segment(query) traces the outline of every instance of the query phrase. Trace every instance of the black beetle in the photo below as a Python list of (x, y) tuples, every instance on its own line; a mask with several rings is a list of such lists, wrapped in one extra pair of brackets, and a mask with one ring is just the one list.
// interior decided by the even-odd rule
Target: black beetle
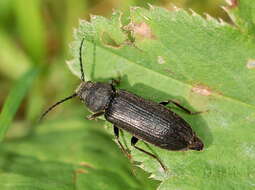
[(115, 89), (115, 86), (112, 82), (111, 84), (98, 82), (86, 81), (84, 79), (84, 75), (82, 63), (82, 50), (84, 39), (83, 39), (80, 46), (80, 54), (79, 54), (81, 73), (81, 78), (82, 82), (79, 86), (74, 94), (58, 102), (52, 106), (42, 114), (41, 119), (52, 109), (59, 104), (76, 96), (78, 96), (83, 103), (94, 113), (88, 119), (93, 119), (104, 114), (105, 119), (114, 125), (114, 133), (119, 144), (122, 150), (127, 153), (119, 140), (119, 129), (122, 129), (132, 134), (131, 145), (137, 149), (153, 157), (159, 162), (163, 169), (167, 169), (166, 168), (159, 158), (155, 155), (136, 146), (137, 141), (140, 139), (147, 142), (164, 149), (176, 151), (182, 150), (195, 150), (199, 151), (203, 149), (203, 143), (196, 135), (188, 123), (178, 115), (167, 108), (165, 106), (171, 102), (189, 114), (200, 113), (198, 112), (192, 112), (182, 106), (176, 102), (169, 100), (164, 102), (158, 103), (143, 98), (128, 91)]

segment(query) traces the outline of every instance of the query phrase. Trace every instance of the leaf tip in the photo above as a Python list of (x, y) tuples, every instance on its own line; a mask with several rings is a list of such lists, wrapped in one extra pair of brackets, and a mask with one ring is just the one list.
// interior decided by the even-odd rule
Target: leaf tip
[(153, 4), (148, 3), (149, 10), (154, 10), (155, 8), (155, 6), (151, 5)]
[(206, 18), (206, 20), (210, 21), (215, 19), (210, 15), (208, 13), (204, 13), (204, 14)]
[(99, 16), (98, 15), (90, 14), (89, 15), (90, 21), (92, 22), (98, 18)]
[(130, 11), (135, 11), (141, 8), (137, 6), (132, 6), (131, 8), (130, 6)]
[(171, 5), (173, 9), (173, 10), (177, 12), (181, 10), (181, 8), (177, 7), (175, 4), (171, 3)]
[(222, 25), (227, 25), (227, 24), (223, 19), (219, 18), (219, 23)]
[(189, 8), (189, 10), (192, 16), (198, 16), (200, 15), (193, 10), (194, 9)]
[(228, 5), (227, 9), (228, 7), (228, 9), (232, 9), (238, 6), (239, 5), (239, 1), (237, 0), (225, 0)]

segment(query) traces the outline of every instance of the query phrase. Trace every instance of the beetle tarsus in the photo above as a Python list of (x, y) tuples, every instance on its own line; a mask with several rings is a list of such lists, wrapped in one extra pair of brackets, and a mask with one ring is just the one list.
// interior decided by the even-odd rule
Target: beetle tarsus
[(163, 162), (158, 158), (159, 157), (141, 148), (136, 146), (136, 142), (137, 143), (139, 139), (133, 136), (131, 139), (131, 145), (138, 150), (150, 156), (158, 161), (160, 165), (166, 173), (167, 169), (165, 165), (164, 166)]

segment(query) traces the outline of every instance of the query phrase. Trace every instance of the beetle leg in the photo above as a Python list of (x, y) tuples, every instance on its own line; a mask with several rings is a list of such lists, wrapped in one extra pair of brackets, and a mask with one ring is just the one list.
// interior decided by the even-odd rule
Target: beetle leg
[(110, 80), (110, 84), (114, 86), (118, 86), (119, 85), (121, 80), (120, 79), (120, 78), (116, 79), (112, 79)]
[(169, 104), (170, 103), (174, 104), (175, 105), (181, 109), (188, 114), (193, 115), (202, 113), (204, 111), (195, 112), (191, 111), (188, 109), (179, 104), (179, 103), (172, 100), (167, 100), (169, 101), (165, 101), (158, 103), (165, 106)]
[(114, 134), (116, 138), (117, 142), (121, 148), (122, 152), (130, 159), (131, 159), (131, 155), (127, 152), (122, 143), (120, 142), (119, 137), (119, 128), (114, 125)]
[(117, 79), (112, 79), (110, 80), (110, 84), (112, 87), (114, 91), (115, 93), (115, 90), (116, 92), (115, 87), (119, 85), (121, 81), (121, 77), (119, 73), (118, 72), (118, 76)]
[(93, 120), (98, 117), (104, 114), (106, 112), (104, 111), (99, 111), (99, 112), (92, 114), (88, 116), (87, 117), (88, 120)]
[(137, 143), (139, 139), (133, 136), (131, 139), (131, 145), (138, 150), (150, 156), (158, 161), (161, 166), (164, 170), (165, 171), (167, 171), (167, 169), (160, 159), (155, 155), (143, 149), (136, 146), (136, 142)]

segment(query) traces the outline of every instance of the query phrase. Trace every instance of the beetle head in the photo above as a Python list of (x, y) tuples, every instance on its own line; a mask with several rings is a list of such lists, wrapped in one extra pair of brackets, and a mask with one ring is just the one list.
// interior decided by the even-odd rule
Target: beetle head
[(81, 101), (85, 103), (85, 104), (91, 111), (96, 112), (102, 111), (105, 110), (109, 103), (111, 99), (113, 92), (112, 86), (111, 85), (106, 83), (94, 82), (89, 81), (87, 82), (82, 82), (76, 91), (77, 96), (79, 97)]

